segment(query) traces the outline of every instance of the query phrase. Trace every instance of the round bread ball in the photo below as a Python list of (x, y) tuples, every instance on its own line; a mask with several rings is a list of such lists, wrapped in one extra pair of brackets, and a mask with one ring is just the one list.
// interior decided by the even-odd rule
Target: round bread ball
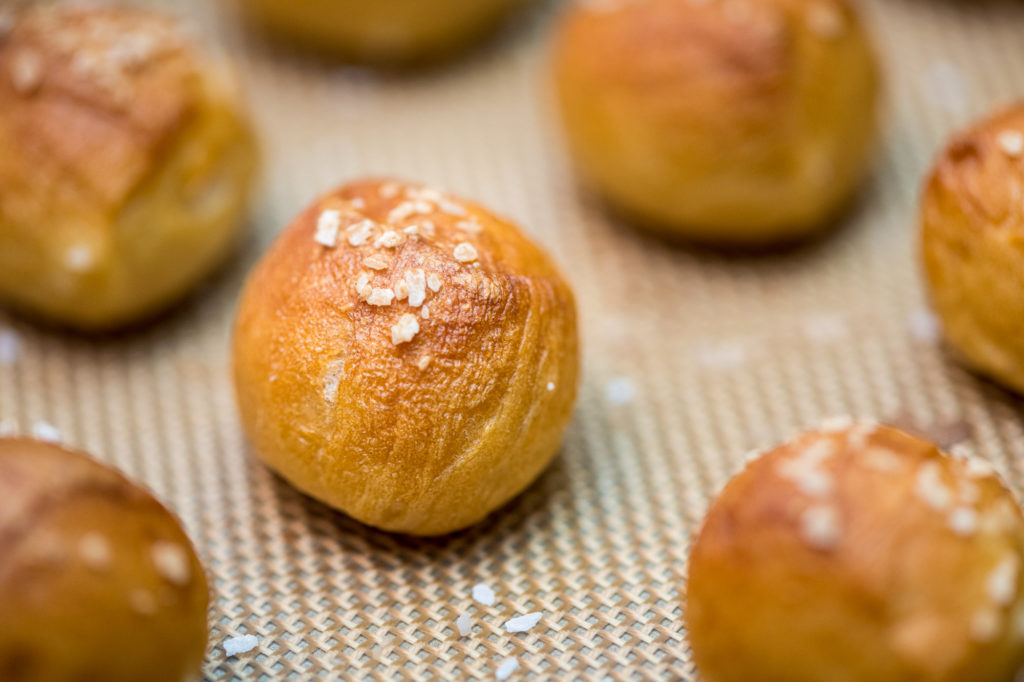
[(135, 322), (174, 302), (224, 259), (240, 231), (255, 164), (255, 138), (242, 112), (236, 85), (225, 64), (202, 55), (171, 20), (144, 10), (103, 6), (41, 5), (8, 16), (0, 35), (0, 238), (0, 302), (57, 323), (89, 331), (105, 330)]
[(575, 400), (579, 359), (574, 295), (552, 260), (514, 225), (479, 206), (424, 186), (391, 181), (357, 181), (330, 192), (300, 214), (286, 229), (250, 277), (242, 294), (234, 335), (234, 375), (242, 423), (260, 458), (300, 489), (363, 522), (382, 529), (418, 535), (439, 535), (470, 526), (511, 499), (536, 478), (557, 452)]
[(938, 158), (925, 184), (920, 208), (921, 250), (931, 299), (949, 343), (972, 368), (1018, 392), (1024, 392), (1024, 202), (1020, 193), (1024, 180), (1024, 102), (985, 119), (954, 138)]
[(105, 682), (176, 682), (198, 676), (206, 645), (208, 589), (202, 566), (177, 519), (153, 497), (120, 474), (83, 454), (54, 444), (25, 439), (0, 439), (0, 678), (6, 682), (101, 680)]
[(238, 0), (255, 18), (260, 25), (295, 44), (344, 59), (382, 65), (407, 65), (450, 55), (497, 26), (510, 11), (525, 4), (525, 0), (291, 0)]
[(642, 226), (673, 236), (730, 246), (757, 246), (794, 240), (819, 229), (851, 200), (866, 173), (876, 138), (876, 101), (879, 89), (876, 59), (854, 8), (843, 0), (592, 0), (573, 4), (562, 21), (554, 59), (555, 82), (569, 149), (583, 178), (614, 206)]
[(708, 512), (690, 555), (686, 618), (695, 662), (708, 682), (783, 680), (790, 682), (1008, 682), (1024, 663), (1024, 606), (1021, 585), (1024, 554), (1024, 518), (1015, 499), (984, 460), (954, 458), (941, 453), (935, 445), (890, 427), (860, 424), (804, 433), (748, 463), (726, 486)]

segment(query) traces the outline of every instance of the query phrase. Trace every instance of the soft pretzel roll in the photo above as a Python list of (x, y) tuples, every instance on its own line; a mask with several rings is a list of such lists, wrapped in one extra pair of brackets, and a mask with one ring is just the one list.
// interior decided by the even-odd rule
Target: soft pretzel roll
[(1021, 196), (1024, 185), (1024, 102), (990, 116), (955, 136), (936, 161), (924, 187), (920, 208), (921, 250), (932, 301), (948, 340), (971, 367), (1019, 392), (1024, 392), (1024, 201)]
[(300, 0), (237, 0), (264, 27), (294, 43), (332, 55), (357, 61), (381, 64), (404, 64), (446, 56), (469, 44), (496, 26), (512, 10), (525, 4), (526, 0)]
[(223, 64), (203, 56), (170, 19), (140, 9), (47, 5), (16, 12), (0, 35), (0, 237), (0, 300), (57, 322), (89, 330), (128, 324), (174, 301), (224, 258), (239, 230), (255, 162), (254, 138), (241, 112), (236, 86)]
[(875, 58), (856, 11), (844, 0), (592, 0), (575, 2), (565, 14), (556, 43), (554, 66), (558, 98), (569, 148), (581, 175), (612, 203), (645, 226), (686, 238), (736, 245), (756, 245), (801, 237), (819, 228), (851, 199), (865, 175), (875, 142), (878, 77)]
[(1024, 662), (1024, 601), (1021, 590), (1024, 520), (1016, 501), (984, 461), (949, 458), (931, 444), (890, 427), (860, 425), (805, 433), (753, 460), (730, 481), (710, 509), (690, 555), (686, 621), (696, 663), (708, 682), (744, 681), (828, 682), (1008, 682)]
[(575, 400), (578, 366), (576, 315), (572, 292), (548, 256), (511, 224), (478, 206), (419, 185), (385, 181), (358, 181), (344, 186), (318, 200), (291, 223), (250, 277), (241, 299), (234, 338), (235, 380), (242, 421), (259, 457), (300, 489), (366, 523), (387, 530), (423, 535), (443, 534), (473, 524), (520, 492), (544, 469), (558, 449)]
[(205, 652), (208, 591), (203, 569), (178, 521), (154, 498), (115, 471), (80, 453), (49, 443), (23, 439), (0, 439), (0, 678), (7, 682), (51, 682), (79, 680), (177, 682), (197, 675)]

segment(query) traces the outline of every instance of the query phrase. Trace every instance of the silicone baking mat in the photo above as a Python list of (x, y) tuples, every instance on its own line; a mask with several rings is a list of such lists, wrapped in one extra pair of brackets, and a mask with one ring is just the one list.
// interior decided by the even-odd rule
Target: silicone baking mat
[[(1004, 469), (1014, 488), (1024, 483), (1023, 402), (959, 369), (943, 348), (924, 302), (915, 252), (915, 206), (920, 177), (949, 131), (1024, 91), (1024, 5), (934, 0), (863, 0), (888, 78), (883, 150), (861, 206), (829, 237), (790, 252), (745, 258), (669, 245), (631, 231), (607, 216), (574, 184), (548, 97), (548, 55), (557, 3), (540, 3), (494, 42), (443, 68), (416, 75), (386, 76), (319, 63), (269, 46), (240, 27), (226, 1), (170, 0), (152, 3), (174, 10), (238, 58), (265, 146), (265, 185), (254, 206), (253, 234), (239, 258), (184, 306), (141, 331), (102, 340), (69, 336), (0, 316), (0, 418), (22, 432), (56, 425), (67, 442), (83, 447), (148, 484), (181, 515), (214, 581), (207, 679), (414, 678), (492, 678), (500, 660), (518, 656), (517, 678), (697, 679), (688, 653), (682, 614), (688, 542), (713, 494), (751, 448), (776, 443), (793, 430), (841, 413), (895, 420), (949, 444), (961, 441)], [(364, 173), (430, 181), (511, 216), (558, 258), (576, 289), (582, 322), (584, 374), (578, 406), (558, 461), (518, 499), (476, 527), (443, 540), (414, 540), (373, 531), (300, 495), (251, 458), (236, 416), (229, 373), (229, 327), (244, 274), (291, 216), (322, 191)], [(513, 615), (540, 610), (544, 617), (528, 634), (507, 635), (501, 625)], [(226, 658), (224, 639), (254, 633), (260, 644), (248, 653)], [(498, 595), (492, 608), (472, 601), (471, 586), (483, 582)], [(470, 613), (475, 630), (460, 639), (453, 621)]]

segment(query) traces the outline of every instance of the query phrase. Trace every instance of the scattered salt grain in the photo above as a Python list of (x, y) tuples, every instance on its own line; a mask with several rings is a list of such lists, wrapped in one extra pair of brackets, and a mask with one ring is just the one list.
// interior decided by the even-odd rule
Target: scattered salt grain
[(531, 612), (531, 613), (515, 617), (505, 622), (504, 626), (507, 632), (512, 633), (517, 633), (526, 632), (536, 626), (542, 616), (542, 612)]
[(173, 584), (181, 586), (188, 584), (191, 574), (191, 567), (188, 555), (181, 545), (166, 541), (158, 541), (153, 543), (150, 552), (152, 560), (158, 574)]
[(58, 442), (62, 439), (62, 435), (59, 429), (55, 426), (45, 421), (38, 421), (33, 424), (31, 431), (33, 437), (39, 440), (51, 442)]
[(997, 139), (999, 145), (1003, 152), (1009, 156), (1016, 158), (1021, 156), (1024, 151), (1024, 133), (1014, 130), (1004, 130), (998, 134)]
[(472, 633), (472, 623), (469, 615), (464, 613), (459, 616), (458, 617), (455, 622), (460, 636), (465, 637)]
[(519, 669), (520, 665), (516, 657), (508, 657), (500, 664), (495, 673), (495, 678), (500, 681), (507, 680), (515, 671)]
[(1017, 593), (1018, 562), (1015, 556), (1009, 556), (998, 564), (989, 575), (986, 584), (986, 589), (990, 598), (999, 606), (1006, 606), (1011, 604)]
[(10, 365), (15, 363), (19, 358), (21, 351), (21, 341), (19, 335), (12, 329), (0, 327), (0, 365)]
[(242, 636), (231, 637), (224, 640), (223, 645), (225, 653), (228, 657), (249, 652), (255, 648), (259, 642), (258, 638), (254, 635), (240, 635)]
[(834, 548), (840, 540), (840, 529), (838, 515), (834, 507), (827, 505), (813, 505), (805, 510), (800, 519), (800, 535), (812, 548), (820, 550), (828, 550)]
[(432, 360), (431, 356), (425, 355), (420, 358), (417, 362), (417, 366), (421, 371), (424, 370), (431, 364)]
[(75, 245), (68, 248), (64, 254), (64, 264), (71, 272), (84, 272), (90, 270), (95, 263), (95, 255), (92, 249), (85, 245)]
[(395, 297), (398, 301), (405, 300), (408, 296), (409, 290), (406, 281), (403, 279), (397, 282), (394, 288)]
[(554, 382), (548, 382), (546, 386), (546, 387), (549, 392), (555, 390), (555, 386)]
[(463, 220), (456, 223), (456, 228), (462, 231), (474, 234), (480, 233), (482, 230), (482, 226), (474, 220)]
[(361, 210), (365, 208), (365, 203), (364, 199), (360, 197), (357, 197), (350, 200), (349, 204), (353, 209)]
[(475, 601), (486, 606), (492, 606), (495, 602), (495, 593), (486, 585), (481, 583), (474, 586), (472, 590), (472, 596)]
[(956, 507), (950, 514), (948, 520), (949, 527), (957, 536), (966, 537), (971, 535), (977, 530), (977, 513), (972, 509), (968, 507)]
[(410, 314), (403, 314), (399, 319), (396, 325), (391, 327), (391, 336), (393, 344), (398, 345), (412, 340), (419, 331), (419, 324), (415, 316)]
[(426, 283), (428, 287), (432, 291), (436, 293), (441, 288), (442, 284), (440, 277), (435, 273), (431, 272), (426, 279)]
[(337, 238), (340, 227), (340, 211), (336, 210), (324, 210), (318, 218), (314, 239), (316, 242), (327, 247), (335, 247), (337, 243)]
[(938, 462), (929, 461), (920, 466), (915, 479), (915, 492), (919, 498), (929, 506), (940, 511), (945, 509), (951, 504), (951, 490), (942, 482), (942, 469)]
[(436, 203), (441, 211), (447, 214), (460, 217), (464, 216), (468, 213), (465, 208), (459, 204), (446, 198), (440, 198)]
[(408, 289), (408, 302), (411, 307), (418, 307), (424, 303), (426, 296), (426, 277), (423, 269), (419, 268), (405, 271), (405, 279)]
[(108, 539), (98, 532), (87, 532), (80, 540), (78, 544), (78, 553), (84, 563), (93, 570), (103, 570), (110, 567), (113, 557), (113, 551)]
[(370, 276), (366, 273), (361, 273), (357, 279), (355, 288), (357, 293), (365, 300), (371, 293), (372, 289), (369, 284)]
[(394, 292), (389, 288), (372, 288), (371, 293), (367, 296), (366, 301), (368, 304), (378, 306), (386, 306), (391, 304), (395, 296)]
[(984, 478), (997, 474), (996, 470), (990, 462), (979, 457), (972, 456), (966, 459), (966, 466), (965, 473), (972, 478)]
[(402, 241), (402, 237), (398, 232), (391, 230), (386, 230), (374, 241), (374, 247), (379, 248), (393, 248), (398, 246)]
[(381, 197), (387, 199), (393, 198), (399, 194), (399, 186), (395, 183), (386, 183), (381, 185), (378, 192)]
[(430, 313), (429, 306), (425, 305), (423, 305), (420, 313), (422, 318), (425, 319), (429, 319), (430, 315)]
[(347, 238), (350, 245), (357, 247), (367, 243), (372, 237), (376, 228), (376, 224), (369, 219), (365, 219), (346, 228)]
[(625, 405), (629, 403), (634, 399), (636, 391), (634, 383), (629, 378), (623, 377), (615, 377), (607, 382), (605, 386), (605, 396), (607, 401), (613, 405)]
[(848, 416), (836, 416), (825, 419), (821, 425), (821, 430), (828, 432), (841, 431), (846, 430), (854, 425), (853, 419)]
[(454, 249), (453, 255), (456, 260), (461, 263), (469, 263), (477, 260), (478, 256), (476, 249), (472, 245), (467, 242), (460, 242)]
[(363, 261), (363, 265), (368, 268), (374, 270), (385, 270), (387, 267), (387, 262), (378, 256), (374, 255), (366, 257)]

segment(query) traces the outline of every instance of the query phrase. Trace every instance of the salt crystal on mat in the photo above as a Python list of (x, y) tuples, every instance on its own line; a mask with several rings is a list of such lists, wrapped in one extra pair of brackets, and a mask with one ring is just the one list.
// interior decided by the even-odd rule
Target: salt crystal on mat
[(473, 599), (479, 603), (488, 606), (495, 604), (495, 594), (489, 587), (481, 583), (474, 586), (472, 592)]
[(39, 440), (50, 442), (59, 442), (62, 437), (60, 430), (50, 423), (43, 421), (36, 421), (32, 427), (32, 436)]
[(507, 680), (512, 674), (514, 672), (519, 669), (519, 663), (517, 657), (509, 657), (500, 664), (495, 673), (496, 680), (502, 681)]
[(542, 616), (542, 612), (533, 612), (525, 615), (515, 617), (507, 621), (504, 625), (507, 632), (512, 633), (517, 633), (529, 631), (538, 623)]
[(472, 630), (472, 625), (470, 617), (468, 614), (461, 614), (456, 620), (456, 626), (459, 632), (460, 636), (466, 636), (470, 634)]
[(240, 635), (242, 636), (231, 637), (224, 640), (223, 647), (227, 656), (233, 656), (239, 654), (246, 653), (254, 649), (258, 644), (258, 638), (254, 635)]

